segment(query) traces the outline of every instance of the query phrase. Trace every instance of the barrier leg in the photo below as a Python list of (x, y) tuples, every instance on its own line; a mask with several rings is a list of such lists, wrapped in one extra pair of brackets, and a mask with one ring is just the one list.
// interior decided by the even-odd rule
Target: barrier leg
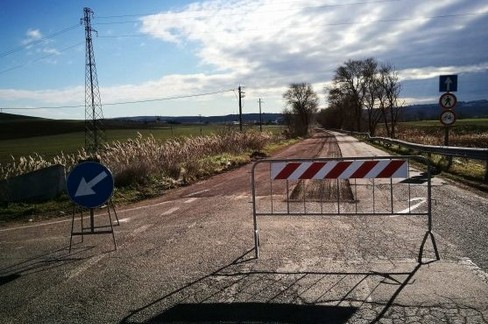
[(259, 257), (260, 252), (259, 249), (260, 242), (259, 241), (259, 235), (258, 230), (255, 230), (254, 233), (255, 249), (255, 258), (258, 259)]
[(422, 259), (424, 252), (424, 248), (427, 241), (428, 237), (430, 237), (434, 251), (436, 259), (436, 260), (440, 260), (440, 257), (436, 243), (435, 238), (432, 232), (428, 230), (424, 236), (420, 249), (418, 261), (420, 263), (422, 263)]
[(72, 244), (74, 228), (75, 216), (75, 208), (73, 205), (72, 222), (71, 233), (70, 237), (69, 252), (70, 254), (71, 252)]
[(110, 207), (113, 211), (115, 216), (116, 221), (117, 221), (116, 225), (119, 226), (120, 224), (116, 210), (114, 205), (112, 201), (113, 200), (110, 200), (107, 206), (108, 214), (109, 212), (109, 217), (111, 216)]
[[(112, 235), (114, 246), (114, 250), (117, 250), (117, 247), (114, 232), (113, 228), (113, 224), (111, 215), (110, 210), (110, 203), (108, 207), (107, 206), (109, 220), (110, 224), (110, 231)], [(115, 209), (114, 210), (115, 212)], [(118, 222), (118, 219), (117, 220)]]

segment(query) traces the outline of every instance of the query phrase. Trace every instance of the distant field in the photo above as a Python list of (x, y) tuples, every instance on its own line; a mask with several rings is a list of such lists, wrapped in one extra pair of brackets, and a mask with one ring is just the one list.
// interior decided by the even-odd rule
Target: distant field
[[(43, 156), (47, 159), (63, 152), (66, 154), (74, 153), (84, 147), (84, 131), (68, 133), (55, 135), (37, 136), (26, 138), (0, 140), (0, 163), (4, 164), (12, 161), (11, 156), (17, 158), (37, 153)], [(237, 126), (205, 125), (175, 125), (156, 128), (134, 129), (110, 129), (105, 131), (108, 142), (119, 140), (124, 141), (130, 138), (136, 138), (139, 132), (143, 136), (148, 136), (152, 135), (158, 139), (164, 139), (181, 136), (190, 136), (207, 135), (227, 129), (231, 126), (234, 130)], [(265, 126), (265, 129), (280, 132), (280, 126)], [(258, 129), (257, 125), (252, 127)]]
[[(451, 129), (455, 131), (472, 132), (488, 132), (488, 118), (481, 118), (477, 119), (458, 119), (451, 128)], [(425, 120), (421, 121), (412, 121), (399, 123), (401, 127), (430, 128), (434, 130), (438, 130), (443, 127), (439, 120)]]
[[(484, 119), (463, 119), (457, 120), (453, 126), (449, 127), (449, 146), (488, 148), (488, 119)], [(439, 120), (426, 120), (422, 121), (412, 121), (399, 123), (397, 133), (397, 138), (406, 141), (420, 144), (439, 145), (444, 145), (445, 127), (441, 124)], [(380, 126), (377, 132), (376, 136), (385, 136), (386, 132)]]
[(19, 116), (4, 114), (0, 114), (0, 140), (13, 139), (27, 138), (41, 136), (55, 135), (80, 131), (84, 131), (84, 121), (74, 120), (52, 120), (39, 118), (29, 117), (22, 118)]
[[(67, 154), (76, 152), (84, 146), (84, 121), (68, 121), (50, 120), (35, 118), (16, 118), (7, 118), (0, 120), (0, 163), (3, 164), (12, 161), (11, 156), (17, 157), (30, 155), (35, 152), (48, 159), (63, 152)], [(113, 128), (119, 127), (123, 129), (110, 129), (106, 130), (107, 141), (124, 140), (137, 137), (138, 132), (146, 137), (151, 134), (158, 139), (165, 139), (177, 136), (191, 136), (206, 135), (230, 128), (237, 129), (237, 125), (230, 126), (218, 125), (166, 125), (155, 128), (150, 128), (142, 125), (108, 125)], [(451, 145), (462, 146), (488, 147), (488, 119), (459, 119), (450, 130)], [(441, 123), (437, 120), (403, 122), (399, 124), (398, 138), (409, 141), (435, 145), (442, 145), (444, 133)], [(267, 131), (280, 132), (283, 128), (279, 126), (264, 126)], [(258, 126), (246, 126), (246, 128), (252, 127), (258, 130)], [(380, 129), (377, 135), (383, 136)], [(133, 130), (129, 127), (141, 127)]]
[[(457, 120), (453, 126), (449, 128), (449, 146), (461, 147), (488, 148), (488, 119), (463, 119)], [(414, 143), (432, 145), (444, 145), (445, 127), (441, 124), (439, 120), (428, 120), (424, 121), (419, 121), (403, 122), (398, 125), (397, 138), (403, 140)], [(474, 181), (479, 188), (483, 187), (485, 191), (487, 187), (479, 183), (486, 183), (486, 162), (478, 160), (470, 160), (462, 158), (455, 158), (450, 160), (440, 155), (430, 153), (429, 157), (433, 163), (443, 168), (448, 167), (450, 175), (454, 175), (468, 181)], [(395, 149), (397, 153), (404, 154), (408, 154), (408, 150), (403, 150), (401, 146)], [(379, 130), (377, 135), (381, 136), (385, 135), (384, 130)]]

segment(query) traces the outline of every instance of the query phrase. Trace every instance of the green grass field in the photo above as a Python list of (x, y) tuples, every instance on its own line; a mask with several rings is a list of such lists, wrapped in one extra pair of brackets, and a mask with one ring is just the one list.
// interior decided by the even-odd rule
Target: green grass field
[[(37, 153), (48, 159), (61, 153), (62, 152), (66, 154), (74, 153), (84, 147), (84, 131), (65, 133), (55, 135), (35, 136), (26, 138), (10, 139), (6, 139), (0, 140), (0, 164), (11, 162), (12, 160), (11, 156), (17, 159), (22, 156), (28, 156)], [(107, 142), (117, 141), (124, 141), (130, 138), (136, 138), (139, 132), (143, 136), (153, 136), (158, 139), (167, 139), (172, 137), (208, 135), (227, 129), (231, 126), (234, 130), (237, 126), (211, 125), (174, 125), (155, 128), (127, 129), (109, 129), (105, 131)], [(263, 129), (274, 132), (281, 132), (280, 126), (265, 126)], [(255, 129), (259, 129), (258, 126), (251, 126)], [(246, 126), (246, 129), (252, 128), (250, 126)], [(65, 129), (63, 125), (60, 129)]]
[[(473, 132), (477, 133), (482, 132), (488, 132), (488, 118), (480, 118), (478, 119), (458, 119), (451, 128), (452, 130), (465, 133), (468, 132)], [(416, 128), (438, 130), (444, 127), (439, 120), (423, 120), (421, 121), (417, 121), (401, 122), (399, 126), (403, 128)]]
[[(0, 164), (4, 164), (12, 161), (11, 155), (17, 159), (22, 156), (27, 156), (37, 153), (48, 159), (61, 153), (69, 154), (74, 153), (84, 147), (84, 121), (60, 120), (52, 120), (3, 114), (0, 123)], [(130, 138), (136, 138), (139, 133), (145, 136), (153, 135), (156, 139), (165, 139), (180, 136), (190, 136), (207, 135), (221, 131), (230, 127), (237, 129), (237, 125), (228, 126), (222, 125), (167, 125), (149, 128), (144, 125), (129, 125), (118, 124), (107, 126), (106, 137), (108, 142), (117, 141), (124, 141)], [(488, 133), (488, 119), (458, 119), (451, 129), (453, 136), (471, 134)], [(426, 134), (442, 137), (442, 124), (437, 120), (401, 122), (398, 129), (416, 129)], [(266, 131), (281, 132), (283, 128), (279, 126), (264, 126)], [(249, 128), (258, 129), (258, 126), (245, 126)]]

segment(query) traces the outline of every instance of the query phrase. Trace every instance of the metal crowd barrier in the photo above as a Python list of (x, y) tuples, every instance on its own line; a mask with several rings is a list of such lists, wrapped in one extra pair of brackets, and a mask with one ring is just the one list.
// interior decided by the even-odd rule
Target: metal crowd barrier
[[(393, 215), (406, 216), (425, 216), (427, 220), (427, 229), (421, 244), (418, 259), (421, 264), (427, 239), (431, 239), (436, 259), (440, 259), (432, 229), (432, 200), (430, 164), (429, 160), (421, 156), (378, 156), (374, 157), (356, 157), (270, 160), (261, 160), (254, 163), (251, 173), (252, 203), (254, 228), (255, 257), (259, 258), (260, 251), (259, 228), (258, 218), (262, 216), (387, 216)], [(423, 167), (424, 171), (417, 171), (411, 168), (412, 161), (420, 162), (415, 168)]]

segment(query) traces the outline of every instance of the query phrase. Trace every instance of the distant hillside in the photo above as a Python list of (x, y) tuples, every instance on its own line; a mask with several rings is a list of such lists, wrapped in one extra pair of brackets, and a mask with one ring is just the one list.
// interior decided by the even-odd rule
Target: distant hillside
[(0, 125), (5, 122), (8, 121), (8, 122), (13, 121), (17, 121), (24, 120), (22, 121), (35, 120), (43, 120), (43, 118), (28, 116), (20, 115), (5, 113), (0, 112)]
[[(438, 119), (440, 114), (442, 110), (438, 104), (426, 104), (424, 105), (413, 105), (402, 108), (401, 119), (405, 121), (416, 120), (421, 120)], [(454, 110), (458, 119), (469, 118), (488, 118), (488, 100), (480, 100), (478, 101), (462, 102), (458, 102)]]
[[(83, 132), (85, 128), (85, 124), (84, 120), (56, 120), (25, 116), (4, 113), (0, 113), (0, 140), (25, 138), (69, 133), (74, 132)], [(222, 123), (228, 124), (238, 122), (239, 117), (236, 115), (229, 115), (225, 116), (212, 116), (208, 117), (192, 116), (179, 117), (151, 116), (127, 117), (103, 120), (104, 129), (138, 129), (158, 127), (171, 124), (188, 124), (207, 123), (211, 124)], [(267, 113), (262, 115), (262, 119), (263, 123), (274, 123), (281, 118), (281, 114), (275, 114)], [(243, 114), (243, 123), (254, 123), (259, 121), (259, 114)]]
[[(80, 132), (84, 131), (84, 120), (55, 120), (33, 117), (4, 113), (0, 113), (0, 140), (52, 135), (74, 132)], [(235, 114), (221, 116), (183, 116), (179, 117), (161, 116), (148, 116), (128, 117), (109, 119), (103, 121), (105, 129), (136, 129), (158, 127), (171, 124), (196, 124), (200, 123), (209, 124), (230, 124), (239, 122), (239, 116)], [(424, 120), (438, 119), (441, 112), (441, 110), (438, 104), (428, 104), (424, 105), (415, 105), (407, 106), (402, 108), (401, 117), (401, 121)], [(480, 101), (462, 102), (458, 102), (455, 110), (458, 119), (469, 118), (488, 118), (488, 100), (478, 100)], [(263, 113), (261, 117), (264, 124), (274, 124), (283, 121), (283, 115), (279, 113)], [(243, 123), (247, 124), (259, 122), (259, 113), (251, 113), (242, 115)]]
[[(161, 116), (144, 116), (126, 117), (110, 119), (115, 122), (120, 121), (149, 124), (153, 123), (186, 124), (206, 123), (217, 124), (226, 124), (238, 122), (240, 117), (236, 114), (230, 114), (232, 115), (216, 116), (183, 116), (179, 117)], [(277, 121), (282, 119), (282, 114), (278, 113), (263, 113), (261, 117), (263, 123), (274, 123)], [(259, 122), (259, 113), (242, 114), (243, 123), (248, 123)]]
[(10, 114), (4, 113), (0, 113), (0, 140), (7, 139), (25, 138), (39, 136), (43, 136), (75, 132), (84, 130), (84, 121), (74, 120), (55, 120), (33, 117)]

